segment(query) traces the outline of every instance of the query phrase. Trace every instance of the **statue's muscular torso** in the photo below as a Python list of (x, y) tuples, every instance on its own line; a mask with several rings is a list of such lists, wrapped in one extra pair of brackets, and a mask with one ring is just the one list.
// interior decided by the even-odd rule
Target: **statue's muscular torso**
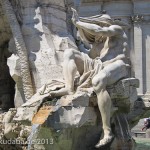
[(100, 58), (102, 61), (103, 62), (116, 58), (117, 56), (121, 54), (125, 56), (125, 52), (127, 49), (127, 37), (123, 30), (122, 31), (119, 35), (114, 36), (105, 38), (104, 36), (101, 41), (101, 37), (99, 41), (95, 41), (92, 45), (92, 48), (89, 54), (89, 58), (90, 57), (93, 59), (97, 58), (95, 57), (100, 57)]

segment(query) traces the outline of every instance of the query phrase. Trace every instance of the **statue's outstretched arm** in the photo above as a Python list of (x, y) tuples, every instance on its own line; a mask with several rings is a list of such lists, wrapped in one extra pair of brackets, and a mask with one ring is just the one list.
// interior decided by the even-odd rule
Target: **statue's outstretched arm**
[(121, 27), (117, 25), (112, 25), (108, 27), (100, 27), (100, 26), (95, 24), (87, 23), (81, 21), (77, 21), (76, 23), (76, 27), (84, 30), (89, 33), (93, 35), (97, 35), (107, 37), (118, 36), (123, 34), (123, 31)]
[(96, 34), (96, 30), (97, 32), (99, 29), (99, 32), (102, 28), (99, 26), (95, 24), (87, 23), (80, 21), (79, 18), (78, 14), (76, 10), (72, 8), (73, 15), (72, 16), (72, 21), (75, 26), (79, 29), (82, 29), (94, 35)]
[(121, 27), (117, 25), (112, 25), (108, 27), (102, 27), (98, 25), (90, 23), (83, 22), (79, 20), (79, 17), (75, 9), (72, 8), (73, 13), (72, 20), (73, 23), (77, 28), (82, 29), (89, 33), (93, 35), (98, 35), (108, 37), (119, 35), (122, 35), (123, 32), (122, 27)]

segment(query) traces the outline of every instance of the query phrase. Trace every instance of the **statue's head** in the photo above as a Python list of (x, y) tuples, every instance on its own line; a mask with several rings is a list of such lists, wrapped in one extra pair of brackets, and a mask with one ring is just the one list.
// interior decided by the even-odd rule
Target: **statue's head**
[(95, 24), (99, 25), (103, 27), (104, 26), (109, 26), (113, 24), (113, 21), (111, 17), (107, 14), (105, 10), (101, 11), (100, 15), (93, 16), (87, 17), (80, 17), (80, 20), (84, 22)]
[(113, 25), (118, 25), (125, 28), (129, 28), (129, 25), (126, 23), (121, 21), (121, 19), (115, 19), (115, 20), (110, 17), (111, 16), (107, 14), (106, 11), (102, 11), (100, 15), (93, 16), (89, 17), (80, 17), (80, 20), (84, 22), (93, 23), (91, 24), (96, 24), (102, 27), (107, 27)]
[(121, 18), (113, 19), (105, 12), (107, 11), (102, 11), (100, 16), (96, 18), (93, 18), (93, 23), (94, 23), (103, 27), (104, 26), (118, 25), (124, 28), (130, 28), (129, 24), (126, 23), (121, 20)]
[(102, 14), (101, 16), (94, 18), (92, 18), (92, 23), (102, 26), (109, 26), (113, 24), (113, 21), (111, 17), (107, 14)]

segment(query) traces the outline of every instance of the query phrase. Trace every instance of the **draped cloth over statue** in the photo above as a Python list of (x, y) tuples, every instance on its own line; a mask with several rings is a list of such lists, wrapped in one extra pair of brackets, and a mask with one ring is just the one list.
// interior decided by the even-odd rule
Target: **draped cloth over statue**
[(92, 85), (92, 81), (93, 77), (99, 73), (102, 69), (103, 67), (102, 62), (98, 56), (96, 59), (92, 59), (86, 54), (82, 53), (82, 55), (84, 62), (84, 72), (82, 76), (80, 77), (79, 86), (82, 88), (90, 88)]
[[(80, 78), (78, 84), (77, 82), (78, 87), (83, 88), (91, 88), (92, 86), (92, 80), (95, 75), (96, 75), (102, 70), (103, 66), (101, 61), (100, 58), (97, 57), (96, 59), (92, 59), (86, 54), (82, 53), (82, 55), (84, 62), (84, 72)], [(54, 91), (60, 89), (60, 88), (64, 88), (65, 84), (65, 82), (64, 81), (56, 80), (51, 80), (53, 81), (49, 81), (49, 83), (48, 83), (43, 86), (42, 87), (39, 91), (39, 94), (42, 95), (50, 93), (50, 91)]]

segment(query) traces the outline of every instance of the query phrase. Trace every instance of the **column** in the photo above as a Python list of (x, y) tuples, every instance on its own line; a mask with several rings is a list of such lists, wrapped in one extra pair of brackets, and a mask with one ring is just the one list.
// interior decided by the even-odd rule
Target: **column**
[(146, 89), (145, 90), (145, 94), (150, 95), (150, 22), (145, 22), (143, 25), (143, 37), (144, 41), (143, 39), (145, 46), (145, 58), (143, 58), (145, 61), (145, 69), (144, 67), (145, 71), (145, 85)]
[(143, 56), (142, 51), (142, 32), (141, 23), (137, 21), (135, 21), (134, 24), (134, 53), (135, 57), (133, 61), (134, 61), (135, 77), (139, 79), (140, 81), (140, 88), (138, 89), (138, 93), (139, 95), (143, 95), (143, 67), (142, 54)]

